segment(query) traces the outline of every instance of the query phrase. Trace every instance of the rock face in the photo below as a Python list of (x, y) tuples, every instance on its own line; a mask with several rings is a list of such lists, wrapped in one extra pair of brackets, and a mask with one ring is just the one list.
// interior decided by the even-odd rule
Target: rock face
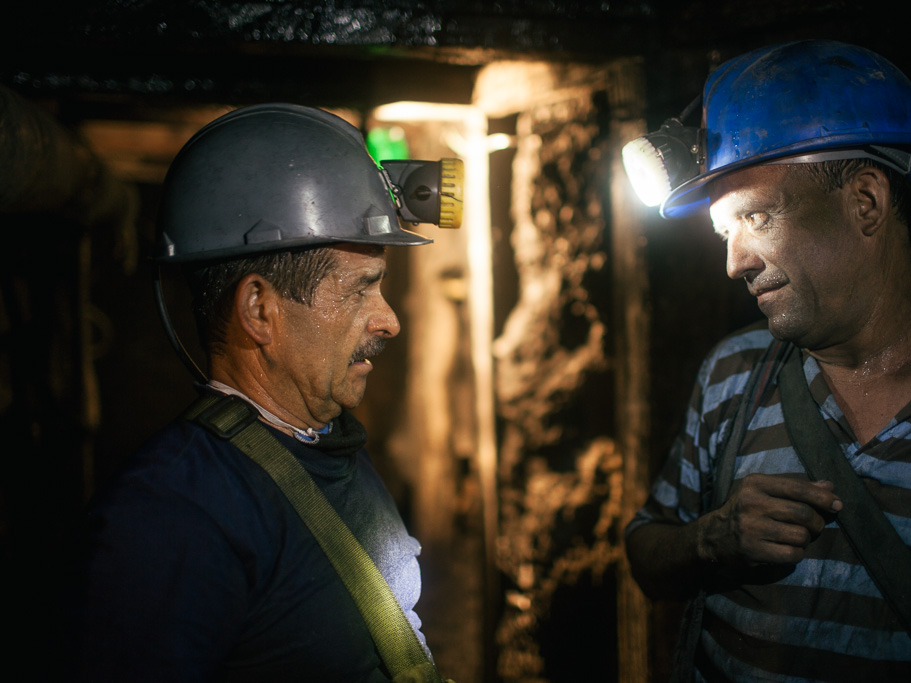
[[(518, 273), (518, 301), (496, 343), (498, 412), (503, 421), (500, 449), (501, 517), (498, 564), (505, 577), (506, 605), (497, 632), (500, 677), (507, 681), (571, 680), (574, 672), (585, 674), (585, 649), (598, 640), (602, 672), (611, 678), (613, 641), (604, 631), (613, 629), (617, 614), (609, 608), (616, 590), (607, 570), (619, 557), (619, 525), (623, 461), (613, 438), (613, 370), (610, 358), (611, 273), (603, 203), (605, 189), (598, 187), (606, 144), (606, 102), (590, 91), (558, 102), (538, 105), (520, 113), (517, 123), (518, 149), (513, 168), (513, 231), (511, 239)], [(585, 637), (586, 631), (599, 631), (596, 638)], [(601, 623), (585, 623), (587, 616)], [(608, 608), (599, 617), (597, 607)], [(573, 622), (563, 620), (574, 612)]]

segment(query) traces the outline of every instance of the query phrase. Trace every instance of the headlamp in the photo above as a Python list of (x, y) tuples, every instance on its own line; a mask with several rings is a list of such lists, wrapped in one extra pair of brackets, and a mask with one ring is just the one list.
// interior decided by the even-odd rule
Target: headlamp
[(457, 228), (461, 227), (464, 178), (464, 165), (461, 159), (445, 158), (437, 162), (412, 160), (386, 160), (379, 162), (387, 181), (400, 216), (406, 221), (414, 223), (431, 223), (443, 228)]
[(701, 129), (683, 126), (683, 122), (701, 100), (697, 97), (678, 117), (667, 119), (657, 131), (635, 139), (624, 146), (621, 153), (626, 172), (632, 186), (642, 202), (648, 206), (657, 206), (678, 186), (697, 175), (704, 158), (704, 147)]

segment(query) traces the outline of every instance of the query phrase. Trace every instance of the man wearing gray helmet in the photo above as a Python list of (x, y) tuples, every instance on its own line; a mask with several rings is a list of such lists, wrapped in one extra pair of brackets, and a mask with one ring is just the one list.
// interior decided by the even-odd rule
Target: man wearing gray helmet
[[(425, 244), (431, 240), (399, 227), (402, 194), (393, 172), (376, 167), (356, 129), (329, 113), (304, 107), (278, 104), (242, 108), (209, 124), (188, 142), (171, 166), (165, 185), (159, 224), (161, 263), (185, 267), (207, 356), (207, 372), (198, 371), (202, 398), (133, 456), (123, 475), (90, 510), (73, 619), (77, 639), (73, 679), (90, 681), (438, 681), (414, 608), (420, 594), (419, 543), (411, 537), (364, 450), (365, 430), (349, 412), (363, 399), (373, 357), (399, 332), (399, 321), (380, 290), (386, 271), (385, 247)], [(189, 366), (194, 367), (173, 332), (160, 295), (165, 327)], [(447, 194), (438, 187), (420, 194), (423, 199)]]
[(802, 41), (756, 50), (725, 63), (709, 76), (703, 94), (703, 129), (696, 131), (671, 118), (657, 134), (641, 138), (625, 151), (631, 179), (660, 165), (666, 186), (655, 195), (666, 218), (708, 209), (716, 232), (727, 242), (727, 275), (745, 281), (768, 322), (731, 335), (712, 351), (701, 368), (683, 430), (647, 501), (627, 529), (627, 551), (635, 577), (649, 596), (690, 599), (686, 626), (674, 670), (678, 680), (911, 680), (911, 361), (911, 246), (908, 209), (911, 138), (911, 82), (887, 60), (865, 49), (831, 41)]

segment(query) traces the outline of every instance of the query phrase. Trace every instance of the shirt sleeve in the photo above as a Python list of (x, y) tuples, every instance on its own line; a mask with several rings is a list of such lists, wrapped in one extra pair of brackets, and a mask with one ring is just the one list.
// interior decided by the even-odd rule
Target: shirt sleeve
[[(627, 536), (642, 525), (650, 523), (685, 524), (698, 518), (703, 512), (703, 494), (707, 489), (707, 481), (711, 476), (711, 461), (706, 427), (702, 410), (703, 386), (701, 381), (697, 381), (689, 402), (683, 428), (675, 440), (665, 463), (653, 485), (646, 503), (636, 514), (626, 529)], [(704, 365), (699, 380), (705, 375), (706, 369)]]
[(683, 427), (672, 447), (666, 462), (654, 483), (647, 501), (627, 526), (626, 535), (647, 523), (685, 524), (693, 521), (709, 510), (717, 455), (722, 450), (732, 428), (733, 419), (754, 364), (761, 356), (772, 338), (763, 324), (751, 326), (723, 340), (709, 354), (700, 368), (688, 406)]

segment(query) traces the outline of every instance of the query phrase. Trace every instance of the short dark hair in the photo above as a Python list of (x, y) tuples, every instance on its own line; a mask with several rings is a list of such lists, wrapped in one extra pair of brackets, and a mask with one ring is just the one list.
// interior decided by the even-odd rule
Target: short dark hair
[(243, 278), (254, 273), (258, 274), (270, 283), (284, 298), (308, 305), (312, 304), (314, 294), (321, 280), (336, 267), (337, 259), (331, 246), (318, 246), (305, 249), (276, 252), (212, 262), (188, 270), (187, 278), (192, 298), (193, 311), (200, 338), (209, 355), (220, 353), (226, 340), (226, 324), (229, 319), (236, 287)]
[(905, 226), (909, 226), (909, 201), (911, 201), (911, 180), (906, 176), (891, 168), (872, 160), (866, 159), (844, 159), (805, 164), (796, 164), (795, 168), (800, 169), (816, 181), (825, 192), (832, 192), (842, 187), (859, 171), (863, 168), (872, 166), (883, 172), (889, 182), (891, 194), (891, 203), (899, 219)]

